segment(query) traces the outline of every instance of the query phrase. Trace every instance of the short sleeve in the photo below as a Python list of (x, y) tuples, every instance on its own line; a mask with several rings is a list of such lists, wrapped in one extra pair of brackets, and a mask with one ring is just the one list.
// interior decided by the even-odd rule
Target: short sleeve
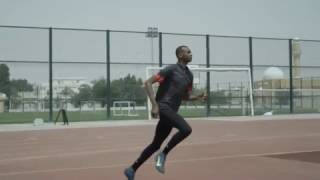
[(171, 75), (173, 71), (175, 66), (173, 65), (169, 66), (168, 66), (160, 70), (158, 74), (162, 76), (162, 77), (166, 77)]
[(162, 83), (167, 77), (171, 76), (172, 72), (173, 74), (174, 68), (176, 66), (173, 65), (169, 66), (168, 66), (163, 69), (162, 68), (156, 76), (156, 81), (160, 83)]

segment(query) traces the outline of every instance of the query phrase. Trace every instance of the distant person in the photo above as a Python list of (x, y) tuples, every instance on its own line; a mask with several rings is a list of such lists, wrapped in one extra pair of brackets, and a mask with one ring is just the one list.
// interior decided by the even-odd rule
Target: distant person
[[(168, 66), (160, 71), (158, 74), (152, 76), (144, 82), (144, 87), (149, 98), (152, 104), (151, 114), (153, 118), (161, 117), (156, 127), (154, 139), (142, 152), (136, 161), (129, 167), (124, 170), (124, 173), (128, 180), (134, 180), (135, 173), (140, 166), (155, 152), (160, 149), (161, 145), (168, 136), (173, 128), (177, 128), (178, 132), (173, 136), (163, 150), (155, 156), (155, 168), (161, 173), (165, 173), (165, 163), (168, 153), (179, 143), (184, 139), (191, 134), (192, 130), (190, 126), (183, 117), (177, 114), (182, 100), (204, 100), (208, 97), (205, 93), (195, 96), (191, 96), (193, 80), (193, 75), (187, 66), (188, 63), (192, 61), (192, 54), (190, 49), (186, 46), (179, 46), (176, 50), (176, 54), (178, 61), (176, 64)], [(152, 84), (157, 82), (160, 84), (155, 98), (154, 93), (152, 88)]]

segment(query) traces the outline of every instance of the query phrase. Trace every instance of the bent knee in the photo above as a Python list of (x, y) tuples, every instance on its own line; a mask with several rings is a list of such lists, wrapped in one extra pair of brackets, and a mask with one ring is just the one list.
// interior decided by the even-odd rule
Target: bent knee
[(181, 132), (185, 135), (183, 136), (187, 136), (185, 137), (189, 136), (192, 132), (192, 128), (190, 127), (186, 128)]

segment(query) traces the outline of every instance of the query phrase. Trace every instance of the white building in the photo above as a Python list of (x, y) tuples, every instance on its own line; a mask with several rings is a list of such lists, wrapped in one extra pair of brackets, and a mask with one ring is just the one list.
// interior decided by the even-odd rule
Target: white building
[[(53, 92), (53, 98), (71, 98), (66, 96), (62, 94), (62, 91), (66, 88), (67, 88), (71, 89), (74, 93), (78, 93), (79, 91), (79, 87), (83, 84), (88, 84), (85, 78), (79, 77), (61, 77), (57, 78), (53, 78), (52, 84)], [(49, 88), (49, 84), (47, 83), (43, 84), (36, 88), (39, 88), (39, 94), (40, 98), (43, 98), (48, 97)]]
[[(18, 92), (18, 98), (11, 99), (10, 106), (11, 111), (32, 111), (36, 110), (38, 111), (42, 111), (48, 108), (49, 90), (49, 83), (44, 83), (40, 84), (33, 84), (33, 92), (23, 92), (25, 91)], [(59, 108), (61, 105), (61, 103), (69, 107), (74, 107), (69, 101), (71, 99), (72, 95), (79, 92), (79, 87), (83, 84), (88, 84), (85, 78), (77, 77), (63, 77), (61, 78), (54, 78), (52, 82), (53, 94), (53, 99), (61, 99), (54, 104), (54, 108)], [(66, 87), (67, 88), (74, 93), (64, 94), (63, 91)]]

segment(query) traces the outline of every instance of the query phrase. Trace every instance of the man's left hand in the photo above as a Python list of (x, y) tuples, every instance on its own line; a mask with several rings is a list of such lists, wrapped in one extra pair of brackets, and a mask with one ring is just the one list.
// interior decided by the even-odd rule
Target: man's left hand
[(204, 92), (198, 96), (198, 99), (203, 101), (207, 100), (208, 95), (206, 94), (208, 93)]

